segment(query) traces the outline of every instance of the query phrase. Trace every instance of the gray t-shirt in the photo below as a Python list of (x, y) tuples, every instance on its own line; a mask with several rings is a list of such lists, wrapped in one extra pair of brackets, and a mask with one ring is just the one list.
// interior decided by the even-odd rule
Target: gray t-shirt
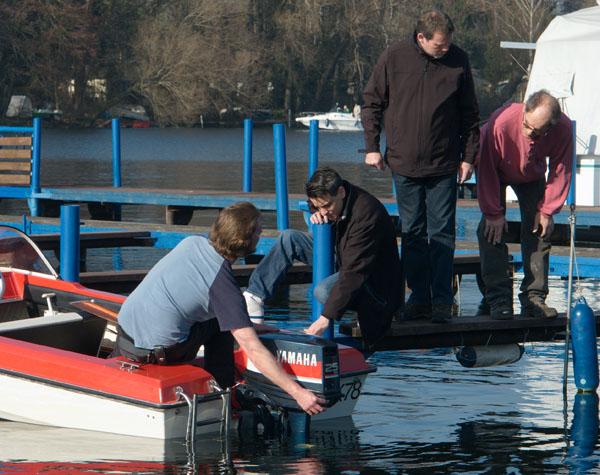
[(174, 249), (157, 263), (140, 284), (125, 301), (118, 315), (119, 324), (134, 341), (136, 347), (146, 349), (159, 345), (167, 347), (186, 340), (193, 324), (214, 318), (218, 320), (221, 331), (225, 331), (252, 326), (241, 291), (233, 276), (230, 263), (218, 254), (207, 238), (200, 236), (190, 236), (181, 241)]

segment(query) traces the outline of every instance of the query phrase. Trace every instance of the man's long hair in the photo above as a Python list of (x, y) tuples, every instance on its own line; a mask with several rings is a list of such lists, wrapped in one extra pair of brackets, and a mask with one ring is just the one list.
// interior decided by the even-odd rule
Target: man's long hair
[(251, 239), (256, 230), (258, 221), (260, 217), (260, 212), (251, 202), (237, 202), (222, 209), (212, 227), (210, 234), (210, 242), (220, 255), (226, 258), (238, 258), (247, 255), (250, 251)]

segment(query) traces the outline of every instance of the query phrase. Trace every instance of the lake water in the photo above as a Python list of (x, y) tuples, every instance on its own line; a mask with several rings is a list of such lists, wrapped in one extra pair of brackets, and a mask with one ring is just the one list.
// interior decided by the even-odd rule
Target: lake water
[[(228, 442), (217, 438), (201, 440), (192, 449), (181, 441), (163, 442), (0, 421), (0, 473), (162, 473), (343, 474), (470, 473), (515, 474), (600, 473), (600, 451), (598, 447), (598, 400), (594, 397), (577, 397), (570, 364), (566, 400), (563, 396), (564, 342), (525, 345), (525, 354), (519, 362), (499, 367), (466, 369), (457, 362), (452, 348), (424, 351), (381, 352), (370, 358), (379, 371), (370, 375), (352, 418), (314, 426), (309, 439), (303, 442), (292, 436), (233, 436)], [(240, 190), (242, 186), (242, 129), (123, 129), (121, 134), (123, 186)], [(82, 183), (112, 185), (110, 130), (44, 130), (42, 142), (42, 182), (52, 184)], [(390, 175), (365, 167), (357, 150), (363, 146), (360, 133), (321, 133), (319, 137), (320, 163), (335, 166), (344, 177), (379, 196), (392, 196)], [(267, 306), (268, 321), (282, 327), (297, 329), (307, 327), (311, 311), (308, 303), (309, 285), (291, 286), (288, 298), (275, 300)], [(254, 191), (274, 191), (272, 130), (265, 127), (254, 132)], [(287, 130), (286, 135), (290, 192), (301, 192), (307, 174), (308, 133), (304, 130)], [(464, 277), (459, 299), (462, 314), (474, 314), (480, 297), (474, 277)], [(157, 207), (130, 207), (123, 208), (123, 220), (164, 221), (164, 209)], [(551, 277), (549, 302), (563, 312), (566, 308), (566, 281)], [(127, 267), (151, 265), (160, 255), (124, 249), (121, 256)], [(597, 280), (584, 280), (580, 289), (592, 308), (600, 309)], [(27, 213), (22, 203), (4, 199), (0, 204), (0, 213)], [(209, 224), (214, 217), (214, 212), (196, 212), (192, 224)], [(474, 223), (462, 223), (466, 240), (474, 241)], [(111, 257), (99, 253), (97, 266), (109, 265)], [(291, 222), (304, 226), (298, 216)]]

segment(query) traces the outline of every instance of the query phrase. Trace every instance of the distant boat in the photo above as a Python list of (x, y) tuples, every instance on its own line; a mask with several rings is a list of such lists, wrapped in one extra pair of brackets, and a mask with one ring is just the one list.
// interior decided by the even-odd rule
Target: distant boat
[(360, 114), (357, 118), (353, 113), (333, 109), (332, 111), (326, 113), (314, 112), (303, 112), (294, 120), (309, 128), (311, 120), (318, 120), (318, 125), (320, 129), (344, 131), (362, 131), (363, 129)]
[(54, 109), (50, 103), (41, 108), (33, 108), (31, 100), (28, 96), (22, 95), (12, 95), (9, 105), (6, 112), (6, 117), (17, 118), (53, 118), (57, 120), (61, 119), (63, 111), (59, 109)]

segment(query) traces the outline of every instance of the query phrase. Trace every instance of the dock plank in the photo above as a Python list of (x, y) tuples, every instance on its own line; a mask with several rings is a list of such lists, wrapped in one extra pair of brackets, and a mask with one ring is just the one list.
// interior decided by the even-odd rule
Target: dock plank
[[(407, 322), (394, 322), (383, 340), (376, 345), (374, 349), (378, 351), (420, 349), (428, 349), (444, 347), (474, 346), (542, 341), (556, 341), (565, 340), (566, 314), (562, 313), (553, 319), (541, 318), (528, 318), (517, 316), (512, 320), (494, 320), (487, 316), (466, 316), (454, 317), (450, 323), (445, 324), (433, 323), (427, 320), (419, 320)], [(341, 323), (339, 329), (343, 335), (354, 337), (359, 343), (364, 345), (360, 329), (355, 322)], [(600, 329), (600, 313), (595, 313), (597, 333)]]
[[(84, 285), (94, 289), (119, 293), (130, 293), (146, 275), (150, 270), (118, 270), (87, 272), (80, 272), (80, 282)], [(295, 262), (288, 272), (282, 284), (288, 285), (312, 283), (312, 266)], [(459, 276), (467, 274), (476, 274), (480, 273), (479, 258), (478, 254), (460, 254), (455, 256), (455, 274)], [(232, 268), (234, 276), (239, 286), (247, 286), (251, 275), (258, 263), (251, 264), (234, 264)], [(259, 259), (263, 256), (254, 256)]]
[[(150, 270), (146, 269), (144, 270), (130, 270), (83, 272), (80, 273), (80, 283), (86, 286), (94, 289), (119, 293), (131, 293), (135, 288), (147, 274)], [(287, 285), (298, 284), (303, 284), (312, 282), (312, 267), (301, 263), (294, 263), (287, 273), (286, 277), (282, 283)], [(257, 264), (234, 264), (232, 267), (233, 274), (239, 286), (247, 286), (252, 272), (256, 268)]]
[[(80, 249), (123, 247), (128, 246), (153, 247), (155, 240), (149, 231), (138, 231), (116, 230), (114, 231), (85, 231), (80, 233)], [(29, 236), (42, 250), (52, 250), (57, 251), (60, 247), (60, 233), (48, 233), (44, 234), (33, 234)]]

